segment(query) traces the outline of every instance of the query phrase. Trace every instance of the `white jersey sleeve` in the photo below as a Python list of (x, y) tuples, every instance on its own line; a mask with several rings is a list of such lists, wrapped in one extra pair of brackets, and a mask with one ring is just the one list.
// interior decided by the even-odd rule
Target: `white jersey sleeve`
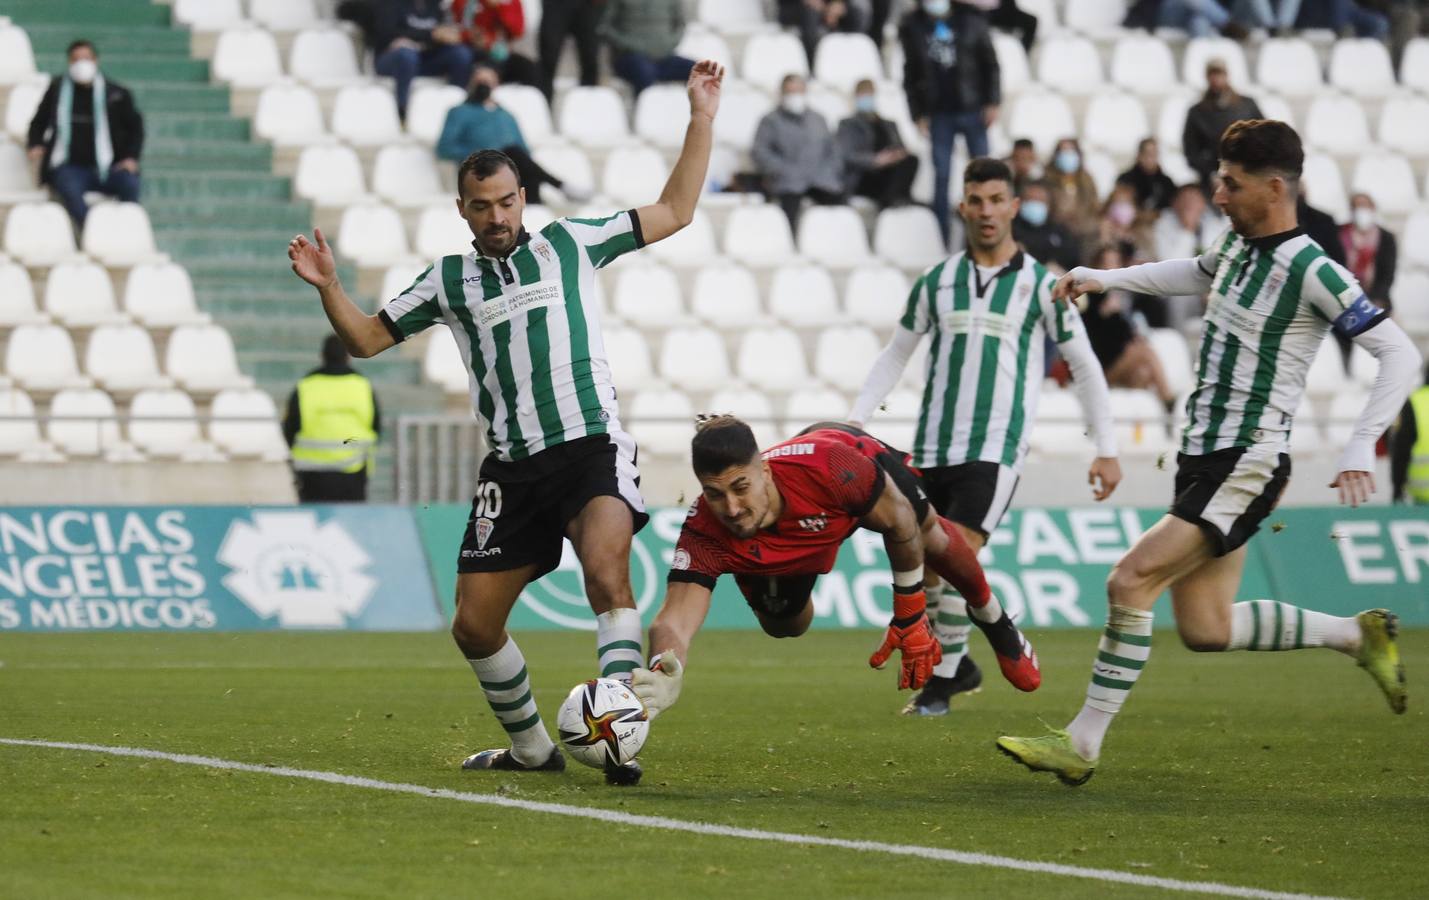
[(564, 229), (586, 252), (594, 268), (602, 268), (625, 254), (644, 247), (645, 243), (637, 212), (632, 209), (601, 218), (565, 218), (557, 221)]
[(443, 319), (439, 302), (440, 282), (439, 265), (435, 263), (428, 266), (409, 287), (384, 305), (378, 314), (398, 343), (420, 332)]

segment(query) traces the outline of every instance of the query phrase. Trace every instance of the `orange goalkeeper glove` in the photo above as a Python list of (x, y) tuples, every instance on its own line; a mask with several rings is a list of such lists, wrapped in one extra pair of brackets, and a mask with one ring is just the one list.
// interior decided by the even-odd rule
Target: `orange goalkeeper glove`
[(895, 648), (900, 650), (902, 655), (898, 689), (922, 688), (931, 676), (933, 668), (942, 661), (942, 649), (934, 634), (927, 618), (925, 592), (920, 588), (911, 593), (901, 593), (895, 588), (893, 618), (882, 643), (869, 659), (870, 667), (881, 669)]

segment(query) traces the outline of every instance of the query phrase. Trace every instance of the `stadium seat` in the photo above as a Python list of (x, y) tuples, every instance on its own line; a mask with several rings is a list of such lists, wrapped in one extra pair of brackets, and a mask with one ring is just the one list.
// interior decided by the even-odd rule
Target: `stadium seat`
[(693, 324), (684, 307), (683, 297), (679, 282), (673, 271), (662, 265), (621, 266), (614, 293), (613, 313), (626, 321), (639, 323), (643, 329), (665, 329)]
[(112, 394), (123, 396), (145, 389), (173, 387), (173, 380), (160, 373), (154, 345), (146, 329), (133, 324), (102, 325), (91, 332), (87, 345), (84, 362), (85, 373), (101, 387)]
[(1047, 456), (1060, 457), (1090, 458), (1096, 451), (1095, 445), (1087, 435), (1083, 412), (1077, 397), (1072, 390), (1060, 388), (1049, 380), (1045, 382), (1039, 398), (1037, 413), (1028, 437), (1030, 447)]
[(24, 29), (11, 24), (7, 20), (0, 24), (0, 84), (15, 84), (33, 78), (36, 73), (36, 69), (32, 46), (28, 35)]
[(271, 31), (292, 32), (318, 24), (319, 16), (312, 0), (249, 0), (248, 12), (252, 19)]
[(1305, 158), (1302, 174), (1302, 188), (1312, 205), (1330, 214), (1338, 221), (1344, 221), (1348, 216), (1348, 201), (1340, 168), (1331, 157), (1320, 153), (1308, 153)]
[(1400, 64), (1400, 78), (1404, 87), (1423, 93), (1429, 93), (1429, 38), (1417, 37), (1412, 39), (1405, 45)]
[(1105, 82), (1101, 66), (1100, 57), (1093, 43), (1085, 37), (1067, 35), (1041, 41), (1036, 66), (1037, 79), (1040, 84), (1062, 95), (1085, 95), (1101, 89)]
[(727, 84), (723, 87), (719, 114), (715, 121), (715, 137), (720, 143), (737, 148), (743, 154), (752, 146), (759, 122), (775, 107), (767, 94), (748, 85), (736, 82)]
[(716, 415), (734, 415), (750, 426), (759, 447), (766, 448), (779, 441), (782, 433), (768, 392), (741, 385), (737, 385), (717, 391), (710, 396), (706, 409), (708, 413)]
[(1030, 88), (1014, 99), (1007, 123), (1007, 133), (1033, 140), (1038, 157), (1046, 157), (1050, 155), (1057, 141), (1065, 137), (1078, 134), (1072, 111), (1065, 98), (1060, 94), (1041, 89)]
[(428, 336), (422, 363), (422, 378), (426, 382), (438, 385), (449, 395), (466, 396), (471, 386), (471, 374), (462, 358), (460, 348), (454, 335), (448, 327), (433, 327), (427, 331)]
[(833, 281), (826, 266), (815, 264), (792, 264), (775, 269), (769, 293), (769, 312), (783, 322), (796, 327), (819, 327), (838, 323), (842, 318)]
[(699, 270), (694, 283), (691, 310), (694, 315), (714, 326), (741, 330), (766, 321), (757, 284), (749, 270), (738, 264), (726, 263), (708, 265)]
[(1163, 41), (1147, 35), (1131, 35), (1118, 40), (1113, 49), (1110, 64), (1110, 81), (1123, 90), (1142, 96), (1160, 96), (1173, 92), (1179, 88), (1174, 62), (1169, 46)]
[(1162, 98), (1156, 119), (1156, 130), (1154, 134), (1160, 143), (1160, 149), (1163, 155), (1171, 150), (1181, 148), (1187, 112), (1192, 105), (1199, 100), (1199, 96), (1183, 89), (1171, 93)]
[(787, 218), (779, 207), (773, 204), (739, 206), (730, 212), (724, 231), (724, 248), (726, 255), (753, 267), (772, 267), (788, 262), (796, 253)]
[(171, 262), (138, 265), (130, 270), (125, 281), (123, 311), (150, 329), (168, 329), (186, 324), (207, 324), (210, 318), (197, 310), (192, 283), (187, 271), (181, 266)]
[(217, 31), (239, 25), (244, 21), (240, 0), (174, 0), (172, 12), (174, 20), (196, 31)]
[(1264, 41), (1260, 46), (1256, 69), (1256, 81), (1262, 88), (1292, 97), (1308, 97), (1316, 95), (1323, 90), (1324, 78), (1319, 57), (1312, 45), (1302, 38), (1274, 38)]
[(1226, 66), (1230, 84), (1234, 89), (1243, 92), (1248, 91), (1252, 86), (1249, 69), (1242, 46), (1230, 38), (1219, 37), (1215, 38), (1194, 38), (1188, 41), (1182, 60), (1182, 80), (1184, 84), (1199, 94), (1206, 89), (1205, 69), (1208, 62), (1213, 59), (1220, 59)]
[(1104, 197), (1109, 195), (1121, 170), (1116, 161), (1109, 155), (1094, 147), (1085, 150), (1082, 162), (1084, 170), (1091, 176), (1096, 187), (1098, 195)]
[(692, 24), (687, 26), (679, 44), (674, 51), (676, 55), (696, 61), (711, 59), (726, 67), (729, 77), (735, 74), (735, 59), (728, 43), (719, 33), (702, 27), (697, 24)]
[(874, 251), (878, 257), (904, 269), (923, 270), (949, 255), (942, 242), (936, 219), (928, 208), (911, 206), (887, 209), (880, 212), (874, 229)]
[(25, 391), (0, 384), (0, 457), (18, 457), (24, 461), (43, 442), (35, 415), (35, 408), (32, 400)]
[[(1321, 417), (1317, 414), (1312, 397), (1308, 394), (1302, 397), (1292, 421), (1289, 445), (1292, 454), (1311, 454), (1319, 452), (1325, 446), (1325, 440)], [(1322, 347), (1317, 359), (1333, 353), (1338, 367), (1338, 353), (1335, 347)]]
[(602, 329), (602, 339), (611, 370), (612, 379), (618, 391), (637, 390), (655, 381), (649, 345), (644, 333), (632, 328), (615, 326)]
[(830, 268), (844, 269), (871, 262), (867, 232), (861, 217), (853, 208), (846, 206), (812, 206), (800, 216), (797, 247), (800, 254)]
[(1170, 447), (1170, 439), (1166, 432), (1167, 414), (1159, 399), (1150, 391), (1113, 388), (1110, 392), (1110, 406), (1119, 452), (1124, 455), (1163, 453)]
[(430, 146), (434, 146), (440, 137), (448, 114), (451, 109), (465, 102), (468, 93), (461, 88), (449, 84), (429, 85), (415, 87), (410, 95), (405, 126), (408, 135)]
[(67, 388), (90, 387), (92, 381), (80, 375), (74, 345), (69, 332), (59, 325), (22, 325), (10, 332), (5, 355), (5, 373), (30, 392), (52, 392)]
[(1346, 390), (1334, 396), (1329, 407), (1328, 421), (1326, 425), (1326, 438), (1332, 449), (1343, 448), (1353, 436), (1355, 423), (1366, 405), (1367, 393), (1361, 390)]
[(595, 178), (589, 158), (583, 149), (573, 145), (562, 143), (546, 143), (534, 149), (532, 155), (535, 161), (553, 175), (561, 179), (563, 183), (567, 183), (592, 193), (595, 187)]
[(112, 398), (100, 389), (67, 389), (56, 393), (50, 403), (46, 435), (50, 442), (68, 457), (95, 457), (117, 450), (122, 443), (116, 408)]
[(1384, 97), (1398, 89), (1387, 45), (1383, 41), (1366, 38), (1337, 40), (1333, 46), (1328, 67), (1329, 83), (1334, 87), (1358, 97), (1367, 98)]
[(661, 456), (677, 457), (689, 454), (691, 439), (694, 433), (694, 409), (688, 396), (682, 390), (656, 389), (638, 392), (624, 413), (628, 425), (641, 451)]
[(216, 325), (200, 326), (180, 326), (172, 332), (166, 345), (164, 371), (187, 391), (198, 394), (212, 394), (227, 388), (247, 388), (252, 386), (252, 379), (240, 374), (232, 340), (226, 329)]
[(224, 29), (219, 35), (210, 66), (214, 79), (240, 87), (258, 87), (274, 83), (284, 76), (277, 43), (267, 30), (249, 25), (241, 25)]
[(812, 81), (807, 84), (806, 95), (809, 110), (822, 117), (831, 132), (836, 131), (838, 123), (852, 114), (852, 105), (850, 95), (817, 81)]
[(811, 387), (799, 388), (789, 393), (785, 405), (785, 415), (782, 431), (785, 436), (793, 435), (814, 423), (822, 421), (843, 421), (847, 419), (851, 406), (849, 399), (838, 391), (825, 387)]
[[(422, 210), (415, 233), (414, 248), (419, 257), (434, 260), (449, 255), (471, 252), (473, 237), (469, 227), (451, 203), (430, 205)], [(531, 208), (527, 206), (528, 219)], [(534, 226), (528, 222), (528, 229)]]
[(877, 81), (882, 78), (882, 63), (878, 48), (872, 38), (862, 33), (830, 32), (820, 39), (815, 50), (813, 73), (817, 80), (847, 94), (851, 93), (859, 80), (866, 79)]
[(1405, 330), (1421, 338), (1429, 337), (1429, 304), (1424, 301), (1429, 295), (1429, 273), (1422, 270), (1412, 270), (1399, 272), (1390, 292), (1394, 307), (1393, 317)]
[(802, 343), (797, 333), (789, 328), (775, 327), (747, 331), (740, 341), (736, 359), (736, 372), (743, 381), (765, 391), (778, 392), (787, 391), (790, 387), (808, 383), (809, 372)]
[(1161, 363), (1171, 390), (1177, 397), (1194, 387), (1194, 375), (1192, 359), (1184, 336), (1177, 329), (1165, 328), (1152, 328), (1147, 339)]
[(697, 210), (691, 224), (665, 239), (652, 245), (648, 252), (656, 259), (666, 264), (681, 267), (699, 266), (711, 261), (718, 255), (713, 227), (706, 215)]
[(295, 37), (288, 55), (288, 73), (312, 86), (323, 88), (337, 88), (363, 79), (352, 39), (341, 29), (329, 27), (316, 27), (300, 31)]
[(346, 142), (358, 147), (379, 146), (397, 141), (402, 134), (395, 97), (387, 88), (375, 85), (350, 85), (339, 90), (334, 102), (331, 124), (333, 133)]
[(752, 35), (745, 44), (741, 57), (740, 71), (743, 80), (769, 94), (777, 95), (784, 77), (791, 74), (809, 77), (808, 61), (802, 44), (794, 33), (776, 32)]
[(1416, 159), (1429, 158), (1429, 101), (1419, 96), (1393, 96), (1385, 100), (1379, 117), (1377, 132), (1380, 143), (1389, 149)]
[(661, 348), (659, 371), (664, 380), (684, 389), (698, 391), (712, 391), (727, 384), (731, 376), (729, 362), (724, 342), (716, 331), (702, 327), (674, 329), (667, 333)]
[(560, 133), (568, 139), (580, 145), (595, 147), (610, 147), (629, 141), (630, 134), (625, 105), (620, 96), (613, 88), (602, 86), (581, 86), (568, 90), (561, 102), (558, 120)]
[(904, 389), (896, 389), (891, 391), (873, 415), (871, 423), (866, 423), (869, 430), (878, 438), (892, 447), (906, 452), (911, 451), (916, 439), (916, 428), (922, 406), (922, 397), (920, 392)]
[(221, 456), (202, 438), (193, 401), (184, 391), (170, 389), (142, 391), (135, 395), (129, 410), (128, 436), (131, 442), (146, 454), (163, 458), (176, 458), (182, 461), (206, 460)]
[(105, 202), (91, 206), (86, 219), (82, 237), (82, 250), (109, 266), (125, 266), (157, 261), (161, 258), (157, 250), (148, 214), (140, 203)]
[(1368, 125), (1364, 111), (1359, 101), (1350, 96), (1329, 94), (1322, 94), (1312, 101), (1307, 114), (1304, 131), (1305, 142), (1310, 146), (1335, 155), (1351, 157), (1356, 156), (1371, 143)]
[(1261, 93), (1255, 99), (1265, 118), (1282, 120), (1293, 127), (1296, 127), (1296, 116), (1293, 107), (1285, 98), (1277, 94)]
[(1395, 216), (1409, 213), (1418, 205), (1418, 195), (1415, 177), (1409, 162), (1400, 154), (1370, 151), (1357, 159), (1351, 182), (1352, 193), (1368, 193), (1374, 201), (1380, 213)]
[(817, 377), (830, 384), (847, 391), (855, 391), (861, 388), (873, 362), (882, 348), (876, 335), (869, 329), (859, 326), (847, 326), (827, 329), (820, 333), (815, 350), (814, 372)]
[(855, 322), (869, 326), (881, 332), (891, 329), (898, 321), (904, 310), (910, 288), (908, 279), (899, 269), (883, 264), (859, 267), (850, 273), (845, 288), (845, 307), (847, 315)]
[(635, 104), (634, 123), (636, 135), (656, 147), (677, 148), (682, 146), (688, 119), (689, 106), (685, 89), (682, 85), (656, 84), (641, 92)]
[(117, 324), (125, 320), (118, 312), (110, 276), (104, 268), (89, 261), (78, 260), (56, 265), (50, 269), (46, 282), (44, 296), (45, 311), (61, 323), (72, 328), (90, 328), (105, 324)]
[(380, 304), (384, 304), (407, 290), (423, 272), (430, 261), (415, 257), (388, 266), (384, 274), (378, 298)]
[(342, 143), (308, 145), (301, 150), (292, 183), (294, 193), (298, 196), (312, 201), (319, 206), (344, 206), (368, 199), (361, 161), (353, 149)]
[(237, 458), (256, 458), (267, 461), (278, 462), (288, 459), (289, 452), (278, 422), (278, 413), (273, 400), (266, 392), (259, 390), (230, 390), (219, 391), (212, 400), (208, 433), (213, 443), (229, 456)]
[(71, 220), (61, 205), (51, 201), (18, 204), (11, 208), (5, 221), (4, 251), (29, 266), (44, 266), (75, 257), (78, 253), (74, 240)]
[(429, 148), (416, 144), (393, 144), (381, 148), (376, 155), (373, 170), (373, 189), (379, 197), (399, 208), (410, 208), (451, 202), (451, 193), (442, 187), (435, 157)]
[(614, 148), (607, 157), (601, 179), (603, 193), (623, 206), (636, 207), (653, 202), (660, 195), (669, 173), (663, 156), (656, 150), (642, 146)]
[(316, 94), (305, 86), (293, 84), (275, 84), (264, 88), (259, 95), (253, 119), (253, 130), (258, 137), (271, 141), (281, 147), (309, 144), (327, 139), (321, 105)]
[[(994, 31), (992, 36), (994, 49), (998, 62), (1001, 84), (1001, 91), (1004, 99), (1020, 92), (1028, 86), (1032, 80), (1030, 63), (1026, 51), (1019, 40), (1009, 34), (999, 31)], [(901, 82), (901, 70), (896, 79)], [(901, 95), (902, 91), (900, 83), (898, 90)]]
[(31, 173), (32, 169), (25, 150), (19, 145), (0, 138), (0, 205), (7, 206), (15, 203), (43, 201), (48, 198), (47, 192), (36, 187)]
[[(511, 83), (498, 86), (493, 92), (493, 99), (515, 118), (523, 136), (529, 146), (534, 147), (553, 138), (555, 134), (552, 123), (550, 106), (539, 89), (528, 85)], [(622, 108), (621, 119), (625, 115)], [(411, 111), (409, 107), (409, 121)], [(464, 91), (461, 100), (465, 97)]]
[(1124, 158), (1134, 156), (1139, 142), (1150, 134), (1149, 122), (1141, 102), (1134, 95), (1123, 93), (1100, 93), (1091, 98), (1086, 111), (1082, 136), (1086, 145), (1101, 148), (1117, 156)]
[[(410, 255), (406, 234), (401, 219), (392, 207), (378, 203), (365, 203), (349, 206), (344, 210), (336, 235), (335, 251), (365, 266), (385, 266), (401, 261)], [(448, 209), (453, 218), (458, 218), (454, 209)]]
[(698, 0), (697, 15), (699, 21), (711, 27), (717, 32), (735, 34), (766, 30), (768, 27), (761, 0)]
[(1038, 21), (1038, 33), (1050, 35), (1061, 33), (1064, 29), (1060, 0), (1017, 0), (1017, 4), (1020, 9), (1037, 17)]
[[(1401, 278), (1406, 274), (1404, 270), (1410, 267), (1422, 269), (1429, 268), (1429, 210), (1422, 209), (1411, 213), (1407, 219), (1400, 238), (1400, 251), (1403, 255), (1399, 263)], [(1429, 291), (1422, 295), (1429, 298)], [(1428, 309), (1429, 304), (1424, 304)]]
[(19, 325), (45, 324), (48, 320), (47, 316), (39, 312), (36, 306), (32, 280), (27, 269), (18, 263), (0, 259), (0, 331)]
[(33, 78), (14, 84), (7, 95), (4, 123), (6, 133), (23, 144), (28, 140), (28, 129), (40, 102), (48, 86), (49, 78)]
[(1114, 35), (1120, 32), (1125, 11), (1123, 4), (1098, 0), (1066, 0), (1063, 10), (1064, 21), (1067, 27), (1083, 34), (1100, 37)]

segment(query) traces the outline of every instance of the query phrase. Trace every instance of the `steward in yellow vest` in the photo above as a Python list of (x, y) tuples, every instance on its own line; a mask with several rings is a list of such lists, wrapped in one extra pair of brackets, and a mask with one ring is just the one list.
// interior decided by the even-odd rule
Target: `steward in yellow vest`
[(1429, 506), (1429, 370), (1426, 370), (1426, 384), (1411, 394), (1401, 414), (1391, 440), (1391, 475), (1394, 501)]
[(300, 380), (289, 398), (283, 431), (289, 444), (300, 503), (365, 502), (367, 481), (380, 428), (377, 401), (371, 383), (351, 368), (348, 354), (340, 339), (333, 335), (325, 340), (322, 349), (323, 365)]

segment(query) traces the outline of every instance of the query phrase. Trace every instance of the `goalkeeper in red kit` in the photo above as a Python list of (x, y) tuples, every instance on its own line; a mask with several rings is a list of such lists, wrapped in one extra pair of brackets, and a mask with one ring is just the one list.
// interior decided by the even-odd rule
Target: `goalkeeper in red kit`
[(718, 576), (731, 573), (764, 631), (773, 637), (796, 637), (808, 630), (813, 614), (811, 595), (817, 576), (832, 570), (841, 543), (862, 526), (882, 535), (892, 571), (894, 612), (885, 637), (868, 662), (880, 669), (896, 649), (902, 657), (898, 688), (922, 688), (942, 654), (926, 616), (923, 568), (954, 585), (967, 600), (971, 616), (990, 641), (1006, 679), (1023, 691), (1033, 691), (1041, 682), (1034, 651), (991, 594), (975, 554), (954, 526), (934, 513), (905, 455), (848, 424), (822, 423), (761, 453), (749, 425), (729, 415), (702, 420), (692, 441), (692, 464), (702, 492), (689, 512), (676, 545), (663, 604), (651, 625), (649, 647), (656, 652), (646, 669), (634, 670), (632, 685), (653, 718), (677, 700), (690, 641), (706, 617)]

